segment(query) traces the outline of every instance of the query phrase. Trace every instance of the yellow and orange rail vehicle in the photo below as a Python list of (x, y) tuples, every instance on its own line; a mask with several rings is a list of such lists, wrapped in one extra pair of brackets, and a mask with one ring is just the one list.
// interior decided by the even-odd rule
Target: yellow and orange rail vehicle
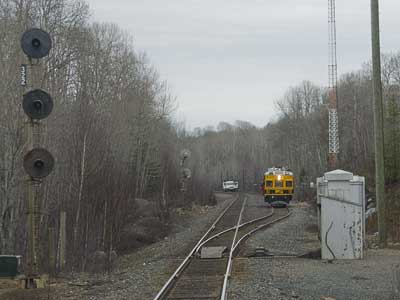
[(277, 168), (269, 168), (267, 172), (265, 172), (263, 179), (263, 185), (262, 189), (264, 196), (265, 201), (273, 205), (286, 205), (292, 200), (294, 193), (294, 177), (293, 172), (284, 168)]

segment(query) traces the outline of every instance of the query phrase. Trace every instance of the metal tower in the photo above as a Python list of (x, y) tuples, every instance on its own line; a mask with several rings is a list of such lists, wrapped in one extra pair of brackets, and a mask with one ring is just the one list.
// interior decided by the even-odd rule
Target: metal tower
[(337, 89), (337, 66), (336, 43), (336, 25), (335, 0), (328, 0), (328, 14), (329, 36), (329, 63), (328, 67), (329, 87), (329, 100), (328, 104), (329, 116), (329, 168), (333, 169), (337, 168), (338, 155), (339, 151), (339, 143), (338, 120), (338, 112)]

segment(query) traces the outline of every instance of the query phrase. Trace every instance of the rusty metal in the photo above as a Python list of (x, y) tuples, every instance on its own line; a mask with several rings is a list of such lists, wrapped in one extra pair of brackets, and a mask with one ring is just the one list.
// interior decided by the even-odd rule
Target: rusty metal
[(239, 226), (241, 222), (244, 209), (245, 206), (247, 201), (247, 197), (245, 199), (242, 206), (238, 219), (234, 236), (232, 242), (231, 248), (228, 260), (227, 268), (224, 277), (223, 287), (222, 288), (220, 300), (225, 300), (227, 296), (227, 287), (229, 278), (231, 275), (232, 266), (233, 260), (233, 252), (235, 248), (235, 243), (238, 235), (239, 227)]
[(222, 218), (226, 213), (235, 203), (238, 199), (237, 197), (236, 199), (230, 203), (218, 217), (208, 230), (199, 241), (196, 245), (190, 252), (189, 254), (169, 279), (164, 285), (157, 295), (155, 296), (154, 300), (158, 300), (162, 298), (171, 287), (171, 286), (178, 278), (181, 273), (187, 266), (190, 260), (195, 252), (197, 248), (209, 234), (211, 231), (215, 229), (216, 225)]
[[(235, 240), (244, 241), (251, 234), (262, 228), (264, 228), (282, 219), (281, 217), (271, 222), (265, 223), (265, 219), (274, 215), (274, 212), (259, 218), (250, 220), (242, 224), (238, 218), (242, 219), (246, 218), (246, 212), (248, 218), (254, 216), (254, 212), (258, 213), (262, 212), (259, 205), (255, 206), (248, 205), (242, 210), (245, 206), (241, 201), (237, 201), (220, 217), (218, 222), (214, 222), (213, 226), (208, 231), (208, 235), (204, 235), (187, 257), (163, 287), (154, 300), (163, 299), (222, 299), (219, 297), (226, 297), (232, 265), (233, 257), (238, 255), (238, 250), (239, 243)], [(225, 247), (229, 250), (229, 257), (215, 258), (210, 259), (200, 258), (197, 253), (205, 244), (208, 247)], [(206, 240), (205, 238), (209, 236), (211, 232), (218, 232)], [(251, 209), (254, 209), (250, 215)], [(262, 207), (267, 208), (264, 204)]]
[[(224, 234), (229, 232), (232, 231), (236, 230), (236, 226), (232, 227), (231, 227), (212, 236), (206, 240), (202, 243), (200, 245), (196, 251), (196, 253), (199, 253), (200, 249), (206, 244), (212, 240), (218, 238)], [(269, 214), (259, 218), (243, 223), (239, 225), (239, 229), (243, 227), (248, 225), (253, 224), (266, 219), (269, 218), (274, 215), (274, 210), (272, 207), (272, 212)]]
[(287, 214), (283, 216), (273, 220), (269, 222), (258, 226), (254, 229), (250, 231), (241, 237), (235, 245), (233, 249), (233, 251), (236, 251), (241, 243), (251, 235), (258, 231), (262, 229), (270, 226), (284, 219), (288, 218), (291, 214), (292, 212), (288, 209), (287, 208), (288, 213)]

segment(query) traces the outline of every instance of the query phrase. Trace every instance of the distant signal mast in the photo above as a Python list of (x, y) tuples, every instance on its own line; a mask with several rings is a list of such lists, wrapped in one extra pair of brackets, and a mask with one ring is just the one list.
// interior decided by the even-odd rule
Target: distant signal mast
[(338, 110), (337, 87), (337, 65), (336, 42), (336, 17), (335, 0), (328, 0), (329, 2), (328, 16), (329, 34), (329, 63), (328, 67), (329, 87), (329, 100), (328, 104), (329, 116), (329, 168), (333, 169), (337, 168), (338, 161), (339, 145), (338, 117)]

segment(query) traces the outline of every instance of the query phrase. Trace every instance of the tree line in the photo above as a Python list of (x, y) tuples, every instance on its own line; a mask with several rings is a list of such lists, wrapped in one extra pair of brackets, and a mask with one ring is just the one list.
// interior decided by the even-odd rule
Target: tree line
[(165, 218), (168, 200), (175, 197), (179, 190), (179, 161), (178, 136), (175, 123), (172, 117), (176, 104), (166, 82), (161, 79), (145, 54), (135, 51), (130, 37), (114, 24), (89, 23), (89, 7), (84, 1), (72, 0), (1, 0), (0, 5), (0, 34), (3, 42), (0, 46), (0, 137), (0, 252), (24, 254), (26, 249), (27, 228), (26, 219), (26, 175), (22, 168), (23, 157), (27, 150), (27, 123), (21, 107), (23, 89), (19, 85), (19, 66), (26, 61), (19, 44), (22, 33), (28, 28), (37, 27), (50, 32), (53, 42), (53, 48), (49, 56), (45, 59), (43, 76), (38, 80), (42, 88), (51, 94), (55, 102), (53, 114), (41, 127), (43, 145), (55, 155), (56, 163), (53, 173), (45, 179), (41, 189), (40, 243), (42, 259), (46, 262), (47, 228), (54, 227), (58, 233), (56, 238), (59, 242), (60, 213), (67, 212), (67, 261), (71, 268), (84, 270), (90, 254), (97, 250), (114, 249), (118, 244), (123, 227), (135, 217), (136, 206), (135, 199), (148, 198), (155, 202), (161, 219)]
[[(223, 180), (235, 178), (240, 181), (243, 189), (248, 191), (257, 189), (267, 168), (274, 166), (287, 166), (295, 172), (297, 191), (301, 193), (302, 187), (308, 186), (328, 170), (328, 92), (327, 88), (305, 80), (296, 86), (288, 88), (283, 97), (275, 101), (275, 109), (279, 116), (277, 121), (269, 123), (261, 129), (248, 122), (240, 121), (230, 124), (222, 122), (216, 127), (197, 128), (188, 139), (192, 141), (193, 146), (196, 150), (195, 169), (193, 180), (193, 190), (197, 189), (196, 181), (207, 182), (219, 186)], [(371, 63), (367, 62), (360, 69), (342, 75), (338, 83), (338, 107), (340, 143), (339, 168), (366, 177), (367, 197), (374, 199), (375, 183), (374, 144), (374, 134)], [(384, 103), (385, 180), (387, 188), (388, 213), (393, 233), (397, 230), (394, 226), (399, 226), (400, 206), (398, 196), (400, 171), (400, 52), (382, 55), (382, 76)]]
[[(297, 184), (313, 180), (327, 170), (328, 121), (326, 89), (306, 80), (291, 89), (269, 109), (275, 109), (279, 115), (278, 120), (259, 128), (247, 121), (236, 121), (233, 125), (222, 121), (216, 128), (208, 127), (189, 132), (173, 118), (177, 103), (166, 82), (161, 79), (146, 54), (136, 51), (130, 37), (114, 24), (91, 23), (89, 7), (83, 0), (0, 0), (0, 36), (4, 42), (0, 44), (0, 188), (0, 253), (25, 254), (27, 233), (26, 226), (26, 175), (22, 168), (22, 160), (27, 148), (27, 121), (21, 106), (23, 90), (20, 86), (19, 66), (26, 61), (19, 44), (21, 34), (28, 28), (39, 27), (49, 32), (53, 40), (53, 49), (44, 62), (45, 71), (40, 79), (41, 87), (52, 95), (55, 103), (54, 111), (42, 127), (43, 145), (53, 153), (56, 159), (55, 171), (44, 181), (41, 191), (40, 241), (42, 260), (46, 261), (48, 238), (47, 227), (55, 228), (57, 251), (60, 246), (60, 213), (67, 212), (67, 261), (69, 268), (85, 271), (90, 255), (97, 250), (110, 251), (122, 242), (124, 229), (137, 221), (138, 199), (148, 199), (153, 205), (157, 217), (166, 227), (172, 208), (196, 203), (207, 204), (212, 200), (214, 190), (220, 189), (223, 180), (232, 179), (238, 180), (243, 190), (252, 191), (258, 190), (263, 174), (269, 166), (289, 166), (297, 175)], [(366, 63), (360, 70), (343, 75), (339, 83), (340, 167), (367, 177), (367, 183), (372, 187), (374, 178), (373, 120), (370, 64)], [(393, 184), (399, 181), (400, 148), (399, 121), (400, 53), (384, 55), (382, 70), (385, 101), (385, 149), (387, 184)], [(183, 149), (190, 149), (191, 155), (187, 162), (192, 174), (186, 185), (187, 191), (182, 202), (180, 154)]]

